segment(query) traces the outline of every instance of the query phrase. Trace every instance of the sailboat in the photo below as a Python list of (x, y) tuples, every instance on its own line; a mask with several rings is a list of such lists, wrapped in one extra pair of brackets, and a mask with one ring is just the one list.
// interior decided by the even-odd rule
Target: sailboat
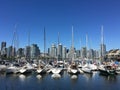
[(73, 36), (74, 38), (73, 31), (73, 25), (72, 27), (72, 43), (70, 53), (72, 60), (72, 62), (69, 66), (67, 70), (68, 73), (71, 74), (78, 74), (79, 73), (77, 65), (74, 61), (74, 41)]
[[(110, 65), (100, 65), (99, 68), (100, 74), (105, 75), (115, 75), (116, 73), (115, 68), (114, 68)], [(104, 50), (103, 46), (104, 48), (104, 43), (103, 30), (103, 26), (101, 26), (101, 61), (105, 60), (104, 59), (104, 51), (102, 50)]]
[[(58, 62), (59, 56), (58, 54), (57, 63), (57, 67), (52, 68), (51, 71), (53, 74), (57, 74), (61, 74), (63, 70), (63, 68), (59, 68), (58, 66)], [(59, 32), (58, 34), (58, 47), (59, 45)], [(55, 75), (57, 76), (59, 75)]]
[[(12, 48), (12, 51), (13, 55), (11, 56), (15, 57), (15, 49), (16, 49), (18, 48), (14, 46), (17, 46), (18, 43), (17, 40), (18, 39), (16, 30), (16, 26), (15, 24), (15, 29), (13, 35), (12, 46), (11, 44)], [(11, 63), (10, 64), (6, 69), (6, 74), (15, 74), (19, 72), (19, 67), (17, 67)]]
[[(88, 58), (88, 53), (87, 56), (86, 63), (83, 67), (82, 65), (82, 70), (85, 74), (86, 73), (92, 74), (93, 73), (91, 68), (90, 65)], [(88, 38), (86, 34), (86, 48), (87, 48)], [(87, 49), (86, 51), (87, 54)]]
[[(46, 72), (45, 65), (41, 63), (40, 64), (40, 59), (39, 62), (38, 67), (36, 71), (38, 74), (45, 74)], [(44, 30), (44, 60), (45, 58), (45, 52), (46, 40), (46, 36), (45, 27)]]
[[(27, 62), (23, 65), (24, 66), (20, 68), (19, 72), (22, 74), (27, 74), (32, 73), (33, 69), (34, 69), (32, 65), (28, 62)], [(28, 33), (28, 47), (30, 51), (30, 30)], [(29, 55), (27, 57), (30, 61), (30, 55)]]

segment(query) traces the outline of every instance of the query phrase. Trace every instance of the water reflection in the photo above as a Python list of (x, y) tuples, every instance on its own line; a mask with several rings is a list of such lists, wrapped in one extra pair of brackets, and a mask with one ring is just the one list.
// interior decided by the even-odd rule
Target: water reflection
[(59, 74), (53, 74), (50, 76), (54, 79), (60, 79), (61, 77), (61, 75)]
[(116, 75), (105, 75), (99, 74), (100, 77), (101, 75), (102, 79), (103, 77), (105, 81), (116, 82), (117, 80)]
[[(120, 89), (119, 87), (120, 83), (120, 76), (104, 76), (99, 74), (99, 72), (95, 72), (95, 74), (86, 74), (86, 73), (82, 75), (71, 75), (65, 72), (63, 75), (57, 74), (44, 74), (46, 75), (35, 74), (23, 75), (25, 74), (8, 75), (0, 74), (0, 90), (31, 90), (84, 90), (91, 90), (95, 89), (102, 90), (114, 90), (114, 88), (116, 88)], [(99, 87), (101, 88), (98, 88)], [(106, 87), (108, 88), (105, 88)]]
[(41, 79), (42, 77), (40, 74), (36, 76), (37, 79)]
[(91, 74), (85, 73), (84, 76), (87, 82), (88, 81), (91, 79), (92, 79), (92, 75), (94, 74)]
[(73, 80), (78, 78), (78, 76), (77, 75), (73, 75), (72, 74), (71, 79), (73, 79)]
[(20, 75), (19, 76), (19, 77), (21, 81), (25, 81), (26, 76), (22, 74)]

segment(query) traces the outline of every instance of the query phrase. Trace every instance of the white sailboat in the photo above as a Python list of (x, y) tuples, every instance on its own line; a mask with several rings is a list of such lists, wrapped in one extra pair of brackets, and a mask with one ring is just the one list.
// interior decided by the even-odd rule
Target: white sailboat
[(79, 71), (78, 70), (77, 64), (75, 64), (74, 59), (74, 51), (75, 53), (74, 48), (74, 38), (73, 40), (74, 36), (73, 31), (73, 25), (72, 28), (72, 43), (70, 53), (72, 60), (71, 66), (70, 64), (67, 70), (68, 73), (73, 74), (78, 74)]
[(91, 68), (90, 68), (89, 64), (85, 64), (82, 68), (82, 70), (85, 74), (86, 73), (92, 74), (93, 73)]
[[(85, 74), (86, 73), (92, 74), (93, 73), (91, 67), (90, 68), (90, 63), (88, 63), (88, 53), (87, 55), (87, 59), (85, 60), (87, 60), (85, 65), (83, 67), (82, 65), (82, 70)], [(86, 48), (87, 48), (88, 38), (86, 34)], [(86, 51), (87, 54), (87, 49)]]
[[(38, 67), (36, 71), (38, 74), (45, 74), (47, 72), (45, 68), (45, 65), (41, 63), (40, 64), (40, 59), (39, 62)], [(45, 53), (46, 49), (45, 51), (46, 47), (46, 36), (45, 27), (44, 30), (44, 60), (45, 58)]]
[(33, 69), (34, 69), (32, 65), (29, 63), (27, 63), (27, 64), (20, 68), (19, 72), (22, 74), (27, 74), (32, 73)]
[(39, 60), (38, 68), (37, 68), (36, 72), (39, 74), (45, 74), (46, 72), (46, 70), (43, 64), (39, 62), (41, 61)]
[[(12, 45), (11, 44), (12, 48), (12, 53), (13, 51), (12, 56), (15, 57), (15, 49), (18, 49), (18, 38), (17, 33), (16, 26), (15, 24), (15, 29), (13, 34)], [(6, 74), (14, 74), (19, 72), (19, 67), (17, 67), (10, 63), (11, 64), (7, 67), (6, 72)]]
[(12, 64), (9, 65), (11, 66), (8, 66), (6, 70), (6, 74), (15, 74), (19, 72), (19, 68), (15, 66)]
[[(59, 54), (58, 53), (57, 63), (57, 67), (52, 68), (51, 71), (53, 74), (61, 74), (63, 70), (63, 68), (59, 68), (58, 65)], [(59, 32), (58, 34), (58, 47), (59, 45)]]

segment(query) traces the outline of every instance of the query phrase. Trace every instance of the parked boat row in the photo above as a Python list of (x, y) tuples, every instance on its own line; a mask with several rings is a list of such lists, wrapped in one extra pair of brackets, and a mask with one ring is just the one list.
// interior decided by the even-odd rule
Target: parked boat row
[(93, 71), (99, 70), (101, 74), (106, 75), (115, 75), (120, 73), (120, 66), (115, 64), (106, 64), (102, 63), (104, 64), (89, 63), (85, 62), (87, 63), (75, 62), (66, 62), (60, 61), (56, 63), (52, 62), (52, 64), (50, 63), (45, 64), (44, 62), (40, 60), (37, 65), (37, 63), (24, 62), (26, 63), (23, 64), (22, 62), (20, 63), (9, 62), (9, 64), (5, 62), (4, 64), (0, 64), (0, 73), (5, 72), (7, 74), (18, 74), (16, 73), (25, 74), (32, 73), (34, 72), (38, 74), (52, 73), (53, 74), (62, 74), (65, 69), (69, 74), (70, 74), (74, 75), (86, 73), (91, 74), (93, 73)]

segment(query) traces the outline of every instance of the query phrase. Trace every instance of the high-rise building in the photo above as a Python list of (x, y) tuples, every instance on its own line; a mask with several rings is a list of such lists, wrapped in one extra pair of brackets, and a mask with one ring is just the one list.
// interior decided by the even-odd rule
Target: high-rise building
[(1, 45), (1, 56), (7, 57), (6, 56), (7, 52), (6, 47), (6, 42), (2, 42)]
[(50, 48), (48, 48), (48, 56), (50, 56)]
[(12, 46), (9, 46), (7, 49), (7, 56), (8, 58), (12, 57)]
[(17, 52), (17, 57), (23, 57), (24, 55), (24, 48), (19, 48)]
[(15, 57), (16, 57), (17, 53), (16, 55), (16, 48), (14, 47), (12, 47), (12, 56)]
[(105, 44), (101, 44), (100, 47), (100, 56), (103, 57), (106, 55), (106, 45)]
[(97, 59), (100, 57), (99, 52), (100, 51), (94, 50), (94, 58)]
[(81, 55), (80, 50), (76, 50), (76, 56), (78, 59)]
[(14, 57), (15, 58), (17, 54), (16, 53), (16, 48), (12, 46), (9, 46), (7, 49), (7, 57), (9, 58), (13, 58)]
[(88, 54), (88, 58), (90, 59), (94, 59), (94, 50), (93, 49), (89, 49)]
[(54, 58), (57, 58), (57, 49), (55, 44), (54, 43), (51, 47), (51, 52), (50, 56)]
[(81, 57), (83, 58), (87, 58), (87, 51), (86, 47), (82, 47), (81, 52)]
[(1, 45), (1, 50), (5, 47), (6, 49), (6, 42), (2, 42)]
[(36, 45), (38, 44), (32, 44), (31, 47), (31, 57), (32, 59), (37, 58), (40, 54), (40, 50), (38, 46)]
[(62, 58), (62, 44), (59, 44), (57, 50), (57, 54), (58, 58)]
[(30, 60), (31, 56), (31, 47), (30, 46), (26, 46), (25, 51), (25, 56), (27, 60)]
[(66, 56), (67, 54), (67, 48), (65, 47), (63, 47), (63, 57), (62, 58), (64, 59), (68, 57)]

